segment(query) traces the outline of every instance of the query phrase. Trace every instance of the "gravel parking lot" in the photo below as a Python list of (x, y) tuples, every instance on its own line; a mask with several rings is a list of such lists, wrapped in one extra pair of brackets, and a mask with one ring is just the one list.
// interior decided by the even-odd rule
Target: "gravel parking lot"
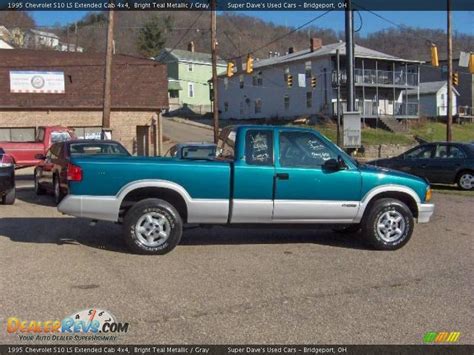
[(5, 321), (9, 316), (38, 320), (60, 319), (82, 309), (97, 307), (108, 310), (121, 321), (131, 323), (128, 333), (120, 335), (118, 343), (145, 343), (255, 343), (382, 344), (403, 343), (420, 344), (427, 331), (461, 331), (460, 343), (473, 343), (473, 232), (474, 193), (455, 195), (435, 192), (434, 201), (437, 206), (432, 223), (417, 226), (411, 241), (401, 250), (394, 252), (381, 252), (366, 249), (356, 236), (340, 236), (328, 230), (244, 229), (213, 228), (187, 230), (180, 245), (170, 254), (163, 256), (142, 256), (130, 254), (121, 239), (120, 226), (102, 222), (93, 227), (87, 221), (59, 215), (49, 196), (37, 197), (33, 192), (31, 175), (18, 175), (18, 200), (14, 206), (0, 206), (0, 234), (1, 272), (0, 289), (1, 343), (20, 343), (18, 336), (6, 333)]

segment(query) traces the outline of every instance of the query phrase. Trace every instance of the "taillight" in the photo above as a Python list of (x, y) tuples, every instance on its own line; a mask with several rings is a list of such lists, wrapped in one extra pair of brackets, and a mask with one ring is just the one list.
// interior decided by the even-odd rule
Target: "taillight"
[(82, 181), (83, 174), (81, 168), (70, 163), (67, 166), (67, 180), (70, 181)]
[(13, 158), (6, 154), (3, 154), (1, 159), (0, 160), (0, 167), (10, 167), (14, 165), (14, 163)]

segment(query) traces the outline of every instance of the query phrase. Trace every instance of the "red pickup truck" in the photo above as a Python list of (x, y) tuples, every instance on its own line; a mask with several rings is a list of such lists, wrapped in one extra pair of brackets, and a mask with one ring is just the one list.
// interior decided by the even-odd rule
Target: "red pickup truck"
[(74, 131), (70, 128), (59, 126), (51, 126), (47, 127), (39, 127), (37, 131), (36, 140), (29, 142), (0, 142), (0, 147), (13, 158), (16, 169), (35, 165), (40, 161), (34, 157), (38, 154), (45, 155), (50, 146), (54, 143), (68, 140), (76, 138)]

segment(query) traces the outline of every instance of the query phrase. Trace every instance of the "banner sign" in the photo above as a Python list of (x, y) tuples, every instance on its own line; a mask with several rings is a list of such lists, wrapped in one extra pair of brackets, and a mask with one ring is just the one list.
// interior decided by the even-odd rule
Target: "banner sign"
[(54, 94), (61, 94), (65, 93), (64, 72), (33, 71), (10, 71), (10, 93), (31, 93)]
[(360, 112), (344, 112), (343, 117), (343, 129), (344, 137), (343, 144), (345, 148), (359, 148), (361, 145), (361, 116)]

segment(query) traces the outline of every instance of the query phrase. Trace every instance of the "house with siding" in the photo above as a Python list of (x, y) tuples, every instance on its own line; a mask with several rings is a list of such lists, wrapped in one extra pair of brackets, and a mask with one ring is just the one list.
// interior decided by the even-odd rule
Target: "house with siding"
[[(415, 90), (409, 90), (407, 93), (409, 100), (415, 98), (419, 93), (420, 99), (420, 116), (433, 118), (447, 115), (448, 108), (447, 103), (448, 97), (447, 99), (448, 90), (446, 81), (437, 81), (433, 82), (426, 82), (420, 83), (419, 92)], [(452, 99), (452, 111), (453, 115), (457, 115), (457, 100), (459, 93), (453, 86), (452, 90), (453, 94)]]
[[(317, 115), (333, 118), (337, 112), (337, 83), (337, 52), (340, 56), (341, 113), (346, 107), (345, 43), (341, 42), (324, 45), (320, 39), (312, 38), (308, 48), (297, 52), (291, 47), (286, 55), (272, 57), (254, 62), (254, 70), (250, 75), (240, 68), (232, 77), (220, 76), (218, 81), (220, 118), (225, 119), (259, 119), (263, 118), (288, 119), (304, 116)], [(421, 62), (400, 58), (355, 44), (355, 88), (356, 110), (360, 111), (363, 118), (369, 120), (387, 116), (399, 119), (415, 119), (419, 117), (418, 106), (418, 96), (410, 97), (410, 101), (403, 101), (403, 92), (419, 89), (419, 66)], [(288, 76), (292, 77), (292, 85), (288, 85)]]
[[(166, 64), (168, 69), (168, 90), (170, 106), (170, 110), (173, 110), (185, 107), (197, 113), (202, 114), (211, 111), (211, 107), (209, 81), (212, 77), (212, 65), (211, 54), (207, 53), (196, 52), (192, 41), (188, 46), (188, 50), (164, 48), (161, 52), (154, 60)], [(217, 65), (218, 74), (225, 72), (227, 63), (219, 59)]]

